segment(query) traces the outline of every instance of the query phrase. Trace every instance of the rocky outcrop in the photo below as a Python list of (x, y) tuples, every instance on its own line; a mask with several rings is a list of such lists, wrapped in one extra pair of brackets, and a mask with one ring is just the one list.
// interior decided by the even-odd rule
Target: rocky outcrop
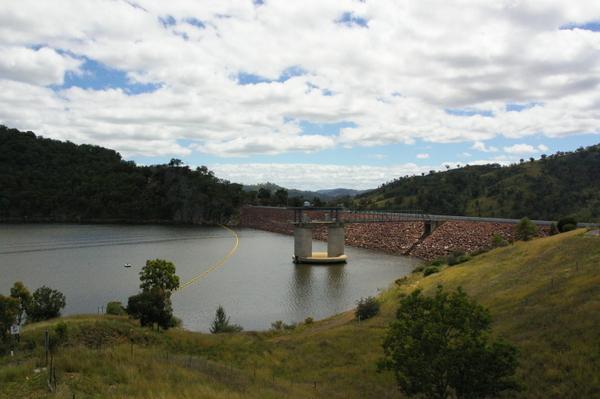
[[(428, 236), (423, 237), (424, 229), (423, 223), (417, 222), (357, 223), (347, 224), (345, 228), (345, 244), (351, 246), (398, 255), (404, 255), (429, 260), (452, 253), (454, 249), (461, 249), (469, 252), (480, 249), (484, 249), (492, 245), (494, 234), (500, 235), (509, 242), (515, 240), (515, 225), (504, 223), (474, 222), (458, 221), (452, 220), (444, 223)], [(243, 207), (241, 219), (237, 226), (258, 229), (282, 234), (293, 235), (293, 226), (291, 222), (294, 217), (293, 211), (284, 209)], [(316, 227), (313, 232), (313, 237), (318, 240), (326, 241), (327, 233), (325, 227)], [(538, 226), (539, 236), (547, 236), (548, 228), (544, 226)]]

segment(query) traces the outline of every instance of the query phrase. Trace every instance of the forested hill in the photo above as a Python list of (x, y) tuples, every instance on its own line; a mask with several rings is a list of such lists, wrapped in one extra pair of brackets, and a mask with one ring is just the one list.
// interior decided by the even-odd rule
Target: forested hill
[(547, 220), (556, 220), (564, 216), (574, 216), (581, 222), (596, 222), (600, 214), (600, 147), (598, 145), (580, 149), (574, 152), (559, 152), (553, 155), (542, 155), (540, 160), (522, 160), (518, 163), (503, 167), (499, 164), (475, 165), (439, 172), (432, 171), (428, 174), (420, 176), (406, 176), (390, 182), (371, 192), (357, 196), (360, 207), (367, 208), (400, 209), (422, 209), (431, 214), (460, 215), (478, 217), (521, 218), (527, 215), (530, 219)]
[(245, 195), (241, 186), (215, 177), (213, 173), (204, 167), (193, 170), (173, 159), (169, 165), (138, 166), (133, 162), (123, 160), (118, 152), (93, 145), (81, 145), (44, 138), (31, 132), (23, 132), (0, 125), (0, 220), (94, 221), (148, 222), (214, 223), (227, 221), (243, 202)]

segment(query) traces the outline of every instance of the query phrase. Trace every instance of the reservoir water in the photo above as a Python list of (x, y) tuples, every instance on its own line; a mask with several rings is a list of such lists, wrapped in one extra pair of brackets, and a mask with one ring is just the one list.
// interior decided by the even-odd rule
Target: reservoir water
[[(30, 224), (0, 224), (0, 294), (7, 296), (14, 282), (22, 281), (31, 292), (44, 285), (63, 292), (68, 304), (61, 314), (96, 313), (103, 310), (109, 301), (120, 301), (126, 305), (128, 297), (139, 292), (139, 273), (147, 260), (160, 258), (174, 263), (182, 285), (210, 269), (230, 253), (236, 243), (236, 236), (223, 227)], [(232, 229), (239, 238), (239, 246), (226, 261), (193, 283), (172, 295), (174, 315), (182, 320), (185, 328), (194, 331), (208, 332), (218, 306), (223, 306), (232, 323), (241, 325), (246, 330), (265, 330), (271, 328), (271, 323), (280, 320), (288, 324), (300, 322), (309, 316), (317, 320), (354, 308), (360, 298), (377, 295), (379, 290), (387, 288), (396, 279), (410, 273), (422, 261), (347, 247), (348, 263), (339, 265), (305, 265), (292, 263), (294, 237), (250, 229)], [(312, 250), (326, 252), (326, 243), (315, 241)]]

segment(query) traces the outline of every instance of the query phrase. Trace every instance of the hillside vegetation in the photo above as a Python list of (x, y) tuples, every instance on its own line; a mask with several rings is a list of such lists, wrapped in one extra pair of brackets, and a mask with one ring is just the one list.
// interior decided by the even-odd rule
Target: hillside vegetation
[(556, 220), (566, 215), (575, 216), (580, 222), (595, 222), (600, 216), (600, 147), (596, 145), (586, 148), (581, 148), (574, 152), (559, 152), (553, 155), (542, 155), (540, 160), (531, 159), (504, 167), (498, 164), (470, 165), (441, 172), (432, 171), (426, 175), (401, 177), (370, 192), (356, 196), (359, 208), (405, 209), (424, 209), (427, 213), (436, 214), (520, 219), (525, 216), (539, 220)]
[(0, 125), (0, 220), (79, 221), (104, 221), (210, 223), (227, 221), (244, 201), (245, 195), (241, 186), (218, 178), (204, 166), (193, 170), (174, 158), (168, 165), (138, 166), (133, 162), (123, 160), (116, 151), (93, 145), (81, 145), (44, 138), (31, 132), (23, 132)]
[[(392, 374), (376, 372), (375, 362), (382, 356), (381, 343), (392, 320), (400, 297), (419, 288), (432, 295), (439, 283), (448, 291), (460, 286), (471, 296), (490, 309), (494, 318), (493, 333), (517, 345), (522, 357), (518, 375), (526, 387), (525, 391), (508, 395), (515, 398), (600, 398), (600, 242), (598, 237), (587, 236), (582, 229), (494, 249), (460, 265), (449, 267), (427, 277), (420, 273), (399, 279), (380, 295), (381, 314), (360, 324), (350, 312), (288, 330), (213, 335), (173, 330), (157, 332), (141, 328), (128, 319), (116, 316), (80, 315), (27, 326), (23, 329), (21, 342), (15, 347), (15, 357), (2, 357), (0, 365), (0, 396), (14, 398), (108, 398), (399, 398)], [(39, 369), (46, 364), (43, 346), (45, 329), (50, 331), (54, 371)], [(56, 391), (49, 394), (49, 386)]]

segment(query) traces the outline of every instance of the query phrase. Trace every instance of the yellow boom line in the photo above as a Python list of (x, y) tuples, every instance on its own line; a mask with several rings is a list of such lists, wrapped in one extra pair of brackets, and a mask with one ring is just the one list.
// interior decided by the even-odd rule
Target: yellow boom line
[(237, 248), (239, 243), (239, 239), (236, 233), (232, 230), (225, 226), (221, 225), (218, 225), (228, 230), (235, 236), (236, 242), (234, 248), (230, 251), (228, 255), (222, 259), (222, 260), (206, 271), (205, 272), (186, 283), (180, 286), (180, 287), (173, 291), (173, 293), (174, 293), (195, 282), (213, 270), (224, 262), (235, 252)]

